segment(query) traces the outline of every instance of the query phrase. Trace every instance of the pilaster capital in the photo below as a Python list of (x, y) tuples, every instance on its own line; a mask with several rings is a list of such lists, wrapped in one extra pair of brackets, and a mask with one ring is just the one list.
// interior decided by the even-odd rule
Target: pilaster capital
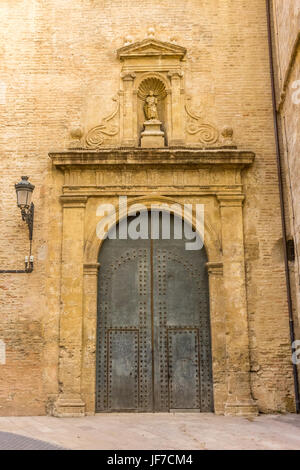
[(207, 262), (206, 265), (207, 270), (209, 275), (212, 276), (222, 276), (223, 274), (223, 263), (221, 262)]
[(184, 75), (183, 71), (179, 70), (172, 70), (167, 73), (169, 74), (167, 74), (170, 79), (179, 78), (179, 79), (183, 77)]
[(125, 72), (121, 72), (121, 77), (123, 81), (131, 81), (131, 82), (136, 78), (136, 74), (132, 72), (128, 72), (124, 71)]
[(241, 194), (217, 194), (217, 199), (221, 208), (224, 207), (242, 207), (243, 203), (245, 199), (245, 196)]
[(85, 208), (88, 197), (86, 196), (70, 195), (66, 195), (64, 194), (60, 196), (60, 200), (63, 206), (63, 208)]

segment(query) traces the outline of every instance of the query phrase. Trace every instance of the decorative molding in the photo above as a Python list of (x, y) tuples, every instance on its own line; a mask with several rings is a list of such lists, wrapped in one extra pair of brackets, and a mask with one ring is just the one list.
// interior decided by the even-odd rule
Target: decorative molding
[(223, 145), (229, 146), (233, 146), (233, 130), (231, 127), (227, 126), (226, 126), (222, 129), (221, 136)]
[(150, 38), (154, 38), (155, 36), (155, 28), (153, 27), (149, 27), (147, 31), (147, 36)]
[(112, 168), (118, 168), (116, 167), (131, 169), (150, 166), (168, 168), (198, 168), (210, 166), (221, 166), (230, 168), (243, 168), (252, 164), (255, 158), (255, 154), (251, 151), (232, 149), (222, 149), (178, 148), (144, 149), (138, 147), (136, 148), (102, 148), (96, 151), (83, 150), (79, 150), (55, 152), (50, 152), (49, 156), (52, 160), (54, 166), (66, 168), (70, 166), (80, 168), (88, 167), (98, 169), (105, 166)]
[(137, 74), (137, 79), (134, 84), (134, 91), (138, 92), (138, 90), (141, 85), (145, 80), (150, 79), (156, 79), (164, 84), (165, 90), (166, 90), (166, 94), (171, 94), (171, 91), (170, 84), (165, 74), (159, 71), (154, 68), (153, 69), (149, 66), (147, 71), (142, 72)]
[(100, 267), (100, 263), (84, 263), (83, 266), (83, 274), (86, 275), (98, 275), (98, 272)]
[(215, 127), (210, 124), (203, 122), (202, 115), (193, 111), (190, 105), (191, 97), (186, 97), (185, 108), (188, 117), (186, 124), (186, 130), (188, 134), (193, 135), (197, 135), (199, 143), (205, 146), (213, 145), (218, 142), (219, 138), (219, 131)]
[(77, 126), (75, 126), (71, 127), (70, 132), (70, 137), (71, 139), (68, 145), (68, 148), (72, 149), (77, 148), (82, 148), (82, 140), (83, 134), (84, 134), (81, 126), (79, 125)]
[(148, 77), (142, 80), (138, 88), (138, 97), (144, 102), (148, 95), (150, 90), (154, 91), (154, 96), (159, 100), (163, 100), (167, 95), (166, 88), (164, 83), (161, 79), (156, 76), (148, 76)]
[(124, 37), (124, 46), (127, 46), (133, 43), (133, 36), (129, 35), (128, 35)]
[(168, 72), (167, 76), (171, 79), (175, 78), (179, 78), (179, 79), (183, 77), (184, 76), (184, 72), (180, 70), (172, 70)]
[(207, 262), (206, 265), (207, 270), (209, 275), (216, 276), (223, 276), (223, 263), (221, 262)]
[(145, 188), (139, 188), (133, 189), (129, 187), (106, 187), (94, 189), (92, 188), (67, 188), (69, 189), (64, 188), (64, 195), (69, 195), (73, 196), (84, 195), (87, 197), (112, 196), (124, 196), (122, 195), (138, 197), (155, 194), (161, 196), (171, 197), (178, 196), (191, 196), (195, 197), (210, 196), (218, 196), (218, 191), (213, 188), (199, 188), (199, 189), (188, 187), (184, 185), (181, 187), (175, 187), (165, 186), (158, 184), (158, 185)]
[(132, 81), (136, 78), (136, 74), (132, 72), (121, 72), (121, 74), (120, 75), (123, 81)]
[(117, 54), (118, 58), (122, 61), (127, 58), (151, 56), (173, 56), (177, 57), (181, 60), (185, 57), (186, 49), (173, 43), (164, 42), (153, 38), (154, 37), (150, 37), (142, 41), (127, 45), (122, 47), (118, 49)]
[(119, 133), (119, 124), (114, 124), (116, 125), (109, 124), (114, 118), (117, 114), (119, 110), (120, 105), (118, 96), (111, 99), (116, 102), (116, 106), (112, 113), (108, 116), (102, 120), (101, 124), (89, 130), (86, 136), (85, 141), (85, 147), (89, 149), (98, 149), (103, 145), (104, 141), (104, 136), (113, 137)]

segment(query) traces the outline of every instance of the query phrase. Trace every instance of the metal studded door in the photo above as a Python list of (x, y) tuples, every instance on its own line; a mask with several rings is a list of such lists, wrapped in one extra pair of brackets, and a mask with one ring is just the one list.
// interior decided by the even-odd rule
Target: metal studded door
[[(175, 240), (172, 236), (174, 232), (174, 222), (178, 224), (182, 223), (178, 218), (171, 216), (171, 240), (162, 239), (161, 233), (153, 239), (149, 236), (147, 240), (118, 239), (105, 241), (99, 255), (100, 268), (98, 294), (98, 306), (96, 411), (155, 411), (184, 410), (213, 411), (213, 397), (209, 313), (208, 281), (205, 265), (207, 260), (204, 248), (199, 251), (186, 251), (185, 239)], [(151, 218), (149, 214), (149, 233), (151, 233)]]
[(151, 311), (151, 265), (149, 245), (149, 240), (141, 240), (119, 239), (122, 223), (118, 226), (117, 239), (113, 240), (107, 239), (103, 244), (99, 258), (100, 265), (98, 295), (98, 325), (96, 411), (152, 411), (153, 401)]

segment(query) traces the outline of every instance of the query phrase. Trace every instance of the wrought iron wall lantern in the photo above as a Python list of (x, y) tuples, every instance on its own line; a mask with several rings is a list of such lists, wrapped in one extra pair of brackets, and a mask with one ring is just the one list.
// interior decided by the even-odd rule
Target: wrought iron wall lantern
[(16, 192), (17, 198), (17, 204), (21, 211), (22, 220), (26, 222), (28, 226), (29, 232), (29, 238), (30, 244), (29, 255), (25, 257), (25, 270), (0, 270), (0, 273), (32, 273), (34, 264), (34, 259), (32, 255), (32, 240), (33, 234), (34, 212), (34, 205), (31, 201), (33, 191), (35, 186), (31, 184), (28, 180), (28, 176), (22, 176), (20, 182), (15, 185)]

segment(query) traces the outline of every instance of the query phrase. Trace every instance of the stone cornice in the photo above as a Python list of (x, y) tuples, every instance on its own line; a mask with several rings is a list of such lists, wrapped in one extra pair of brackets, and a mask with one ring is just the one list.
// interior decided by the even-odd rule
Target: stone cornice
[(241, 168), (251, 165), (255, 158), (255, 154), (250, 151), (240, 150), (232, 147), (228, 148), (205, 149), (195, 148), (172, 148), (152, 149), (130, 148), (105, 148), (96, 151), (84, 150), (76, 150), (54, 151), (50, 152), (49, 156), (52, 160), (54, 166), (64, 169), (71, 167), (85, 168), (83, 167), (94, 168), (106, 166), (112, 167), (123, 166), (132, 168), (137, 167), (157, 166), (168, 167), (188, 166), (205, 167), (212, 165)]

